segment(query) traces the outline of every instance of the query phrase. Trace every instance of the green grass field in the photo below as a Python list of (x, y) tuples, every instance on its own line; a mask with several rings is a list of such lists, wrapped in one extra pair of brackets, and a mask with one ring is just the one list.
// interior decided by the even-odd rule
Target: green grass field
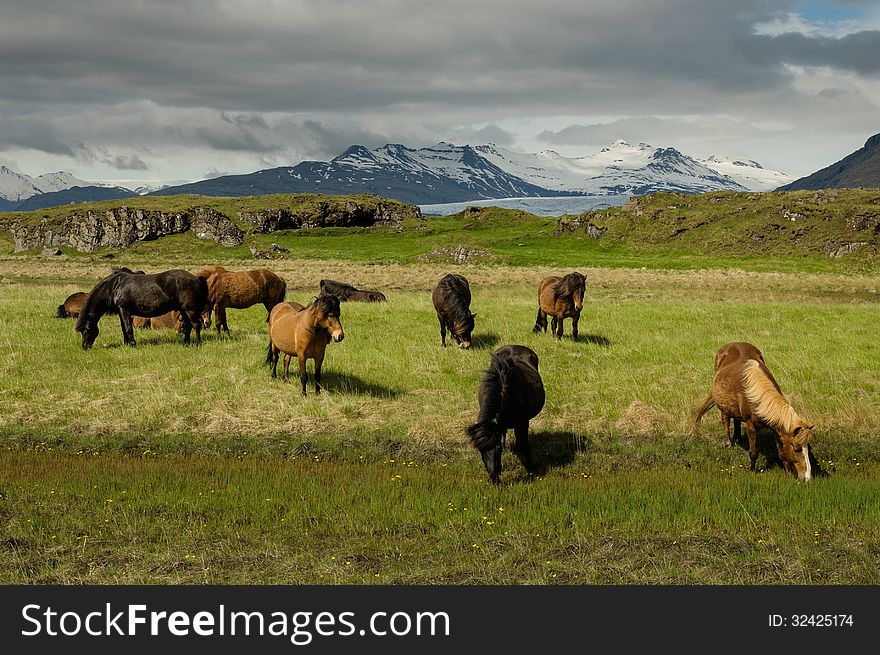
[[(317, 231), (285, 240), (303, 245), (284, 260), (269, 262), (223, 257), (220, 246), (195, 250), (186, 236), (139, 245), (109, 260), (100, 254), (49, 259), (30, 255), (0, 255), (0, 542), (2, 583), (264, 583), (859, 584), (880, 583), (880, 441), (880, 349), (876, 337), (878, 275), (840, 272), (812, 263), (734, 267), (725, 260), (694, 257), (686, 267), (659, 267), (666, 260), (595, 261), (592, 251), (578, 252), (579, 239), (560, 239), (543, 264), (540, 244), (521, 248), (521, 260), (458, 266), (418, 259), (419, 240), (379, 232), (340, 236)], [(83, 351), (71, 320), (52, 319), (56, 305), (122, 264), (153, 271), (178, 266), (191, 269), (216, 260), (235, 270), (265, 266), (286, 277), (289, 300), (308, 301), (323, 276), (386, 292), (388, 304), (342, 304), (345, 341), (328, 347), (322, 396), (299, 397), (299, 385), (272, 381), (263, 363), (267, 341), (264, 309), (229, 310), (230, 338), (207, 333), (200, 348), (182, 346), (177, 334), (141, 331), (137, 348), (123, 347), (117, 318), (103, 318), (94, 350)], [(761, 456), (759, 474), (749, 473), (743, 448), (725, 448), (716, 410), (705, 416), (700, 432), (692, 432), (688, 414), (710, 389), (714, 351), (726, 341), (753, 341), (799, 413), (815, 422), (813, 450), (826, 475), (801, 484)], [(528, 477), (513, 454), (505, 452), (501, 486), (488, 486), (478, 453), (466, 443), (463, 428), (477, 417), (476, 390), (492, 349), (512, 342), (537, 351), (547, 394), (545, 409), (531, 424), (531, 440), (541, 474)], [(580, 342), (533, 334), (537, 281), (546, 273), (561, 272), (559, 260), (588, 276)], [(473, 350), (442, 349), (429, 291), (451, 269), (470, 278), (477, 317)]]

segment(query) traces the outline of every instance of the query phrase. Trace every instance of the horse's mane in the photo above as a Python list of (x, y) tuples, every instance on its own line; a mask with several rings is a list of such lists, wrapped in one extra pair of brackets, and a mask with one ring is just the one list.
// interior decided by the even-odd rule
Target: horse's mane
[(454, 322), (470, 325), (473, 330), (473, 316), (470, 311), (469, 306), (462, 294), (457, 293), (457, 287), (458, 279), (447, 276), (442, 279), (440, 284), (448, 293), (444, 294), (447, 302), (446, 308)]
[(485, 390), (480, 408), (480, 412), (476, 423), (467, 427), (466, 431), (472, 444), (480, 450), (490, 447), (504, 430), (499, 425), (499, 418), (507, 398), (509, 374), (513, 366), (509, 358), (502, 358), (493, 353), (489, 367), (485, 372), (481, 385)]
[[(744, 391), (756, 415), (769, 426), (790, 434), (798, 427), (805, 423), (778, 389), (771, 378), (759, 362), (753, 359), (749, 359), (744, 366), (742, 376)], [(810, 430), (803, 430), (802, 444), (809, 441), (811, 434)]]
[(109, 275), (97, 283), (93, 289), (88, 293), (82, 307), (75, 327), (76, 331), (82, 332), (89, 321), (97, 319), (114, 310), (112, 299), (112, 291), (121, 276), (127, 274), (135, 274), (132, 270), (124, 267), (114, 267)]
[(310, 306), (325, 314), (336, 311), (335, 312), (338, 316), (340, 312), (340, 301), (338, 297), (332, 294), (327, 293), (323, 293), (317, 297), (315, 297)]
[(583, 290), (585, 286), (585, 279), (583, 275), (577, 272), (573, 272), (564, 276), (553, 285), (554, 298), (559, 298), (569, 296), (579, 289)]

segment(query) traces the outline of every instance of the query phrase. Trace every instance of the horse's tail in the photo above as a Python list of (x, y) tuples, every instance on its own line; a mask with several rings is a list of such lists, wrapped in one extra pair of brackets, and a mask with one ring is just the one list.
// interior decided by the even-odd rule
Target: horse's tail
[(539, 333), (542, 331), (543, 327), (541, 323), (542, 311), (539, 307), (534, 328), (533, 329), (533, 333)]
[(513, 366), (507, 358), (503, 359), (493, 354), (491, 360), (490, 367), (486, 370), (481, 385), (481, 402), (480, 411), (477, 422), (467, 427), (466, 432), (472, 444), (481, 451), (497, 444), (505, 432), (502, 421), (507, 389)]
[(58, 306), (55, 316), (57, 318), (67, 318), (69, 315), (65, 308), (63, 304)]
[(274, 360), (273, 353), (273, 343), (270, 337), (268, 344), (266, 358), (264, 364), (270, 367)]
[(694, 411), (692, 415), (691, 425), (692, 429), (695, 433), (698, 432), (698, 425), (704, 414), (710, 410), (716, 404), (711, 393), (710, 393)]

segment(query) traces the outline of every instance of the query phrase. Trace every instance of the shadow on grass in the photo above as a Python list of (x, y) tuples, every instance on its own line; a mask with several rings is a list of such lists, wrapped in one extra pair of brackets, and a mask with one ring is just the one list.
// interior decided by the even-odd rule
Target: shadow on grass
[[(402, 394), (397, 390), (367, 381), (349, 373), (329, 371), (322, 371), (321, 388), (330, 392), (369, 396), (376, 398), (384, 398), (393, 399), (398, 397)], [(314, 375), (310, 371), (309, 378), (310, 383), (314, 383)], [(295, 379), (298, 383), (298, 373), (297, 376), (291, 376), (291, 380)]]
[(471, 343), (471, 349), (478, 350), (495, 349), (500, 341), (499, 335), (494, 333), (481, 333), (474, 336)]

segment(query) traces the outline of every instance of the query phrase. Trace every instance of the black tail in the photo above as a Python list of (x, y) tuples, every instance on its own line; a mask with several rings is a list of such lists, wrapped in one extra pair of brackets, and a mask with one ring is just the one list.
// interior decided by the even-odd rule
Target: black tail
[(271, 339), (270, 339), (267, 350), (266, 358), (264, 364), (270, 367), (273, 362), (273, 347)]
[(67, 318), (69, 315), (65, 308), (63, 304), (59, 305), (55, 316), (57, 318)]
[(490, 367), (486, 370), (481, 384), (482, 400), (477, 422), (467, 427), (466, 432), (472, 444), (481, 451), (489, 447), (496, 445), (504, 433), (503, 420), (506, 391), (509, 376), (513, 368), (508, 360), (499, 358), (493, 354), (491, 360)]

